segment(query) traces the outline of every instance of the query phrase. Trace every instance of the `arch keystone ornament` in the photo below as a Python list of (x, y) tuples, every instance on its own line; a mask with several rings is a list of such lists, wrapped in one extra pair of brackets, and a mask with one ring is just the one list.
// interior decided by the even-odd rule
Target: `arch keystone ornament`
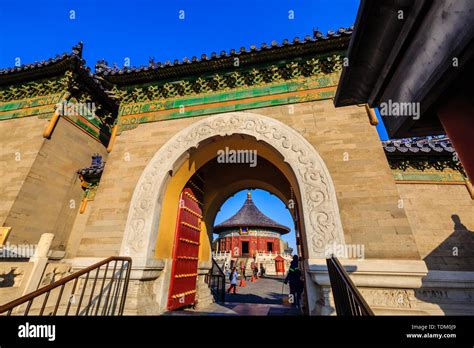
[(210, 116), (195, 123), (180, 131), (158, 150), (146, 167), (139, 179), (132, 198), (121, 248), (121, 254), (131, 256), (134, 260), (134, 265), (146, 265), (148, 260), (154, 258), (154, 248), (156, 242), (162, 204), (161, 200), (166, 187), (168, 174), (191, 148), (197, 148), (201, 142), (212, 137), (239, 134), (247, 135), (267, 144), (280, 153), (284, 160), (291, 168), (297, 180), (301, 194), (302, 213), (305, 232), (303, 242), (307, 247), (309, 260), (325, 258), (325, 246), (331, 244), (344, 244), (344, 236), (337, 203), (335, 189), (328, 171), (322, 159), (312, 145), (299, 133), (284, 123), (263, 115), (244, 112), (235, 112)]

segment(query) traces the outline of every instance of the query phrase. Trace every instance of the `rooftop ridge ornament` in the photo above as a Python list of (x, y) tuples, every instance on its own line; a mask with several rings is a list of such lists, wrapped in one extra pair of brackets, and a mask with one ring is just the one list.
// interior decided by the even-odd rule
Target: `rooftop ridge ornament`
[(319, 39), (323, 37), (323, 34), (316, 28), (317, 29), (313, 28), (313, 39)]
[(72, 47), (72, 53), (80, 58), (82, 58), (83, 44), (83, 43), (81, 40), (79, 43)]
[(111, 68), (108, 66), (108, 62), (103, 58), (99, 60), (98, 60), (96, 64), (95, 65), (95, 73), (98, 74), (99, 74)]
[(92, 155), (91, 166), (78, 170), (77, 172), (81, 181), (81, 186), (84, 191), (83, 196), (82, 202), (79, 210), (80, 214), (84, 213), (88, 201), (94, 200), (100, 180), (102, 174), (106, 163), (102, 161), (102, 157), (99, 153), (95, 153)]

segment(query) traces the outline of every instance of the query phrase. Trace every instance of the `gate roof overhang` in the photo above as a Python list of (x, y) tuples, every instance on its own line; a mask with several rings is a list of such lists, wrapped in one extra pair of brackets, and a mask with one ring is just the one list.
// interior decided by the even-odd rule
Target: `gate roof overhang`
[[(383, 102), (393, 101), (400, 102), (415, 102), (420, 104), (421, 117), (416, 120), (411, 117), (382, 116), (383, 121), (390, 137), (405, 137), (442, 134), (444, 131), (434, 111), (436, 104), (442, 96), (460, 86), (468, 86), (466, 76), (473, 76), (474, 48), (474, 22), (471, 17), (474, 7), (473, 1), (461, 0), (431, 1), (426, 0), (366, 0), (361, 2), (348, 52), (349, 65), (344, 67), (334, 101), (336, 107), (367, 103), (372, 107), (378, 107)], [(459, 66), (454, 70), (452, 62), (453, 56), (458, 58)]]

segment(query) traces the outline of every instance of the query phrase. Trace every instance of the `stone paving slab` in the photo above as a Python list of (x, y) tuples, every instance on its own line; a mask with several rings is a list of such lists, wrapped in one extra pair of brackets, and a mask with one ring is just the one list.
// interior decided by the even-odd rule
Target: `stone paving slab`
[(226, 303), (213, 303), (206, 307), (199, 310), (188, 309), (180, 311), (169, 312), (167, 315), (183, 315), (198, 316), (209, 315), (213, 316), (217, 315), (228, 316), (246, 315), (253, 316), (286, 316), (301, 315), (301, 312), (294, 307), (283, 303), (283, 299), (287, 297), (289, 289), (283, 282), (283, 277), (266, 277), (253, 282), (247, 281), (245, 287), (238, 287), (236, 294), (226, 294)]
[[(266, 277), (258, 279), (255, 283), (249, 280), (245, 281), (246, 287), (238, 287), (236, 294), (230, 293), (226, 293), (226, 302), (249, 303), (274, 304), (283, 304), (283, 299), (288, 297), (289, 287), (283, 283), (284, 277)], [(227, 288), (231, 285), (226, 283)]]

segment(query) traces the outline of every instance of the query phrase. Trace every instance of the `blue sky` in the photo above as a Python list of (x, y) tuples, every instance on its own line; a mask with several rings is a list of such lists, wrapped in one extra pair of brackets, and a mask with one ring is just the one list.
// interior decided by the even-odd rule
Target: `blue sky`
[[(291, 248), (293, 248), (293, 252), (296, 253), (296, 239), (294, 229), (294, 223), (290, 213), (283, 202), (276, 196), (264, 190), (257, 189), (255, 190), (251, 190), (252, 198), (255, 204), (263, 213), (277, 222), (290, 228), (291, 228), (291, 232), (283, 236), (283, 240), (288, 241)], [(242, 206), (247, 198), (247, 194), (248, 190), (243, 190), (228, 199), (222, 206), (215, 219), (215, 225), (216, 225), (227, 219), (237, 212)]]
[[(216, 52), (265, 43), (270, 44), (273, 39), (280, 43), (285, 39), (292, 39), (297, 36), (301, 38), (312, 33), (313, 27), (323, 32), (353, 25), (359, 4), (358, 0), (222, 0), (218, 1), (192, 0), (183, 1), (117, 0), (23, 0), (0, 0), (0, 68), (13, 67), (18, 57), (22, 65), (46, 59), (65, 52), (70, 52), (73, 45), (80, 41), (84, 43), (83, 57), (92, 69), (97, 61), (103, 57), (111, 66), (114, 62), (121, 68), (128, 57), (132, 66), (147, 65), (150, 56), (160, 62)], [(255, 191), (254, 199), (263, 212), (280, 223), (293, 227), (291, 216), (279, 199), (263, 191)], [(231, 216), (244, 203), (246, 192), (240, 192), (226, 202), (218, 216), (218, 220)], [(377, 128), (382, 139), (387, 137), (381, 121)], [(294, 245), (294, 233), (287, 238)], [(289, 11), (293, 11), (294, 19), (289, 19)]]
[[(80, 41), (84, 43), (83, 57), (92, 69), (99, 59), (104, 58), (111, 66), (114, 62), (121, 68), (127, 59), (131, 66), (147, 65), (150, 57), (161, 62), (217, 52), (264, 43), (270, 44), (273, 39), (280, 43), (284, 40), (311, 35), (314, 27), (324, 33), (354, 24), (359, 4), (358, 0), (178, 0), (171, 1), (148, 0), (0, 0), (0, 68), (11, 67), (19, 60), (20, 64), (26, 64), (46, 59), (65, 52), (70, 52), (73, 45)], [(387, 134), (381, 121), (377, 129), (382, 140), (387, 139)], [(289, 19), (289, 11), (293, 11), (294, 19)]]
[[(121, 67), (126, 57), (130, 58), (132, 66), (147, 64), (150, 55), (159, 61), (179, 59), (233, 48), (248, 47), (252, 44), (271, 43), (272, 39), (280, 42), (286, 38), (302, 37), (312, 33), (313, 26), (323, 32), (349, 26), (354, 23), (358, 5), (357, 0), (270, 0), (266, 1), (248, 0), (222, 0), (218, 1), (192, 0), (183, 1), (117, 0), (33, 0), (0, 0), (0, 24), (1, 28), (0, 43), (0, 67), (13, 66), (17, 56), (25, 63), (52, 57), (57, 53), (69, 51), (73, 45), (82, 40), (84, 44), (84, 57), (89, 65), (93, 66), (98, 59), (104, 58), (110, 63), (116, 62)], [(184, 20), (179, 19), (180, 10), (184, 10)], [(294, 12), (294, 19), (288, 19), (290, 10)], [(71, 10), (76, 18), (71, 19)]]

